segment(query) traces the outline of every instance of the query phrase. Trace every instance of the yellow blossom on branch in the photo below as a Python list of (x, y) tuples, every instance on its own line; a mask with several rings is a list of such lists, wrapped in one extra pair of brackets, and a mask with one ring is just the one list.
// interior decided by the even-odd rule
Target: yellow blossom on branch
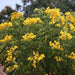
[(5, 39), (0, 40), (1, 43), (4, 43), (11, 40), (12, 36), (13, 35), (7, 35), (3, 38)]
[(41, 23), (42, 23), (42, 20), (39, 18), (26, 18), (28, 19), (24, 20), (24, 25), (32, 24)]
[(13, 20), (17, 19), (21, 17), (23, 13), (22, 12), (18, 12), (16, 13), (12, 13), (11, 20), (11, 21), (15, 21)]
[(40, 54), (40, 56), (38, 52), (35, 53), (33, 50), (33, 56), (29, 57), (28, 56), (28, 60), (33, 61), (32, 65), (35, 69), (36, 67), (36, 63), (37, 63), (44, 58), (45, 58), (45, 55), (44, 54)]
[(68, 40), (72, 39), (72, 35), (71, 34), (66, 32), (67, 31), (62, 31), (60, 32), (61, 36), (58, 37), (63, 40), (70, 39)]
[(49, 43), (49, 44), (53, 50), (54, 49), (63, 50), (63, 48), (60, 44), (60, 42), (57, 42), (55, 39), (53, 44), (51, 40)]
[(23, 36), (22, 36), (24, 40), (29, 40), (29, 41), (35, 38), (37, 36), (32, 33), (28, 33), (26, 34)]

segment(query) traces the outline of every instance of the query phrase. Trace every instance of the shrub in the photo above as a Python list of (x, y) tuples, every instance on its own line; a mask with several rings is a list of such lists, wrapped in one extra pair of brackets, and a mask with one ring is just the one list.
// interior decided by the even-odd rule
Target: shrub
[(74, 47), (75, 39), (75, 17), (70, 13), (72, 12), (66, 12), (64, 15), (61, 11), (60, 13), (60, 9), (57, 8), (51, 9), (48, 7), (47, 9), (43, 8), (39, 9), (35, 9), (34, 12), (34, 13), (30, 19), (30, 17), (26, 19), (22, 16), (22, 12), (15, 12), (11, 14), (10, 19), (9, 21), (0, 24), (0, 34), (1, 32), (0, 41), (0, 64), (2, 64), (5, 66), (5, 70), (7, 74), (14, 75), (49, 75), (74, 75), (75, 73), (75, 50), (74, 52), (75, 46)]

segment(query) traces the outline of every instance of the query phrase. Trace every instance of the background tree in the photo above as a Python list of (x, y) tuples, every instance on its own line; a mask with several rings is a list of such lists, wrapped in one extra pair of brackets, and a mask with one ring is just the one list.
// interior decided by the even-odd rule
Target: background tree
[(17, 11), (21, 11), (21, 5), (17, 4), (16, 5), (16, 9)]
[[(49, 6), (51, 7), (49, 8), (55, 8), (53, 7), (60, 8), (62, 12), (71, 11), (75, 11), (74, 7), (75, 9), (75, 0), (22, 0), (23, 4), (23, 9), (24, 15), (25, 17), (30, 16), (31, 16), (33, 9), (38, 8), (45, 7), (45, 8)], [(29, 5), (27, 4), (30, 3)]]
[(5, 22), (7, 20), (11, 13), (17, 11), (13, 9), (9, 6), (6, 6), (0, 13), (0, 23)]

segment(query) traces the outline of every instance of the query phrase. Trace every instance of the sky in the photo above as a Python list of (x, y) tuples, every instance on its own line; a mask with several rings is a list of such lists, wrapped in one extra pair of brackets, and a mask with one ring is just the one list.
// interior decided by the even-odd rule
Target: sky
[(16, 4), (18, 4), (22, 5), (22, 1), (20, 0), (0, 0), (0, 13), (3, 8), (4, 10), (4, 7), (8, 5), (9, 7), (10, 5), (12, 9), (16, 9)]

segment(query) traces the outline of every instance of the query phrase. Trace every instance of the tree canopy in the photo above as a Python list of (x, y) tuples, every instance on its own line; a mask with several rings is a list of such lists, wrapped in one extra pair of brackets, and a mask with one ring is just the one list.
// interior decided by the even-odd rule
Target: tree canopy
[[(73, 0), (22, 0), (23, 4), (24, 17), (25, 15), (26, 17), (31, 15), (34, 8), (38, 8), (45, 7), (45, 8), (49, 6), (50, 8), (54, 8), (54, 7), (62, 9), (61, 10), (61, 12), (71, 11), (75, 11), (74, 7), (75, 9), (75, 1)], [(30, 5), (27, 4), (30, 3)]]
[(11, 13), (17, 11), (13, 9), (9, 6), (6, 6), (0, 13), (0, 23), (3, 22), (5, 22), (7, 20)]

